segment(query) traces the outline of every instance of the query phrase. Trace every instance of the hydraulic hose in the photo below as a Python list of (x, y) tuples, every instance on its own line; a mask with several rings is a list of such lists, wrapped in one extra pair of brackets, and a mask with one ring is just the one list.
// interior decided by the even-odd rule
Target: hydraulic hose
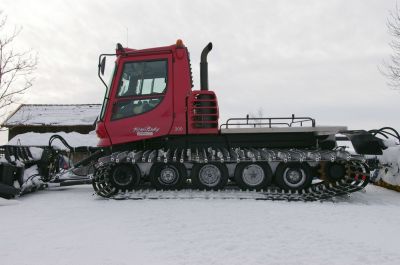
[(400, 134), (394, 128), (390, 127), (383, 127), (379, 129), (370, 130), (369, 132), (375, 136), (378, 134), (386, 138), (387, 139), (389, 138), (388, 135), (393, 137), (397, 139), (400, 143)]

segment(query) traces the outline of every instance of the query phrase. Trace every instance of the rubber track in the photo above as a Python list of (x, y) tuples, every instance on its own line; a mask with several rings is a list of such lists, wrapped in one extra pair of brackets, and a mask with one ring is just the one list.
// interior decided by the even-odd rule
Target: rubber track
[(108, 198), (110, 199), (121, 200), (143, 200), (148, 199), (152, 200), (159, 199), (225, 199), (256, 200), (289, 201), (323, 201), (330, 200), (336, 197), (344, 196), (354, 192), (362, 190), (369, 182), (365, 180), (357, 181), (350, 181), (342, 180), (342, 181), (329, 185), (322, 183), (316, 184), (306, 190), (299, 192), (286, 192), (282, 190), (272, 188), (265, 191), (243, 191), (235, 189), (228, 189), (216, 191), (204, 191), (187, 189), (176, 191), (163, 191), (151, 189), (145, 190), (139, 190), (127, 192), (121, 192)]
[(107, 174), (112, 167), (112, 163), (103, 164), (98, 167), (93, 179), (93, 186), (97, 194), (106, 198), (118, 200), (125, 200), (129, 199), (133, 200), (154, 199), (242, 199), (265, 200), (305, 201), (321, 201), (330, 200), (336, 197), (345, 196), (363, 189), (369, 182), (369, 174), (367, 165), (361, 161), (355, 160), (349, 162), (349, 168), (352, 168), (342, 180), (332, 183), (325, 181), (318, 182), (313, 184), (307, 189), (295, 192), (282, 190), (278, 188), (272, 187), (266, 190), (256, 191), (242, 191), (237, 188), (231, 187), (218, 191), (203, 191), (191, 189), (185, 189), (177, 191), (161, 191), (153, 189), (141, 189), (129, 191), (119, 191), (112, 187), (108, 179)]

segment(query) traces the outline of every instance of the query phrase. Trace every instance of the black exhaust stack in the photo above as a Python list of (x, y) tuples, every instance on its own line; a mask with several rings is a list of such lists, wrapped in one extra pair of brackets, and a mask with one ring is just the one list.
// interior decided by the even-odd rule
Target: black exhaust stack
[(200, 71), (200, 87), (202, 91), (208, 91), (208, 68), (207, 57), (208, 53), (212, 50), (212, 43), (210, 42), (203, 50), (201, 54)]

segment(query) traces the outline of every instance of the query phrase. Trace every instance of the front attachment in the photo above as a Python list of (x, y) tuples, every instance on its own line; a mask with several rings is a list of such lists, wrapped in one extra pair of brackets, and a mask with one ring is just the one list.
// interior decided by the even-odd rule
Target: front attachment
[(14, 182), (18, 182), (18, 186), (21, 186), (23, 175), (23, 168), (18, 166), (16, 166), (9, 164), (3, 163), (1, 164), (0, 165), (0, 197), (3, 197), (7, 199), (11, 198), (19, 194), (20, 193), (20, 189), (14, 186)]
[(382, 155), (382, 150), (386, 149), (386, 147), (383, 142), (382, 139), (376, 137), (372, 134), (364, 130), (349, 130), (347, 131), (341, 131), (340, 133), (344, 135), (350, 139), (355, 150), (358, 154), (369, 155)]

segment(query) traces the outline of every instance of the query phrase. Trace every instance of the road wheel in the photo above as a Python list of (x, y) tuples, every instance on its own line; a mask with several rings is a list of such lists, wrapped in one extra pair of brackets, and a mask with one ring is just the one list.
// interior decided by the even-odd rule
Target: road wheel
[(118, 164), (113, 169), (111, 173), (110, 183), (117, 189), (122, 191), (133, 190), (133, 189), (138, 187), (140, 180), (141, 176), (139, 168), (136, 165)]
[(217, 190), (221, 189), (225, 186), (227, 182), (229, 177), (227, 168), (224, 164), (216, 163), (209, 163), (205, 164), (195, 164), (192, 169), (192, 177), (191, 177), (194, 187), (199, 189), (206, 190)]
[(291, 190), (293, 191), (308, 188), (311, 184), (313, 178), (311, 169), (309, 165), (304, 163), (299, 163), (293, 162), (291, 163), (282, 163), (278, 165), (275, 175), (275, 181), (277, 185), (281, 188), (285, 190)]
[(238, 164), (235, 170), (234, 177), (236, 182), (241, 189), (245, 190), (249, 189), (250, 190), (258, 190), (262, 189), (266, 187), (271, 183), (272, 179), (272, 172), (268, 164), (260, 163), (252, 163), (242, 163)]
[(182, 164), (178, 164), (168, 163), (169, 164), (161, 163), (157, 163), (152, 166), (150, 173), (150, 181), (153, 186), (157, 189), (163, 189), (168, 190), (181, 189), (185, 183), (187, 176), (186, 172), (186, 168)]

